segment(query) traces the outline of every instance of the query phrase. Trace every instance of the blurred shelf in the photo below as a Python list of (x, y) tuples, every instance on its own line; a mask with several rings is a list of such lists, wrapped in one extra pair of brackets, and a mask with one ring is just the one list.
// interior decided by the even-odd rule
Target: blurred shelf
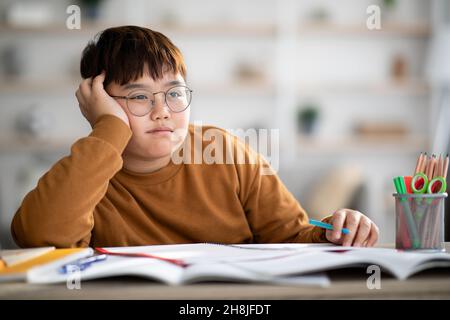
[(221, 98), (229, 96), (271, 96), (275, 95), (275, 86), (273, 83), (261, 81), (242, 81), (236, 80), (232, 83), (217, 84), (211, 83), (193, 83), (192, 88), (195, 92), (204, 95), (220, 95)]
[(55, 90), (71, 90), (75, 92), (79, 85), (81, 78), (79, 79), (62, 78), (58, 79), (52, 78), (53, 79), (40, 81), (34, 80), (5, 79), (0, 80), (0, 93), (5, 93), (55, 93)]
[[(424, 23), (406, 24), (400, 23), (383, 23), (381, 29), (370, 30), (364, 25), (348, 25), (332, 23), (307, 23), (299, 25), (297, 29), (300, 35), (307, 34), (355, 35), (389, 35), (415, 37), (428, 37), (431, 33), (431, 29), (429, 25)], [(250, 24), (239, 22), (216, 22), (194, 25), (170, 24), (163, 23), (144, 26), (152, 29), (169, 33), (187, 35), (215, 35), (219, 34), (248, 35), (273, 36), (277, 35), (277, 28), (275, 24), (271, 23)], [(47, 25), (33, 26), (17, 26), (4, 23), (0, 24), (0, 33), (38, 33), (42, 34), (46, 33), (50, 34), (67, 33), (73, 32), (94, 34), (107, 28), (130, 24), (126, 22), (121, 23), (116, 21), (108, 22), (103, 21), (82, 23), (80, 29), (68, 29), (65, 24), (65, 20), (59, 23), (52, 23)]]
[(2, 23), (0, 25), (0, 33), (13, 33), (34, 34), (39, 33), (40, 35), (49, 34), (49, 35), (62, 34), (67, 35), (71, 33), (73, 34), (80, 33), (90, 33), (94, 34), (99, 31), (112, 26), (118, 26), (119, 24), (115, 23), (107, 24), (109, 23), (85, 22), (81, 22), (81, 29), (68, 29), (66, 26), (65, 21), (61, 21), (60, 23), (52, 23), (44, 25), (29, 26), (25, 25), (13, 25)]
[[(226, 35), (237, 35), (270, 36), (274, 36), (276, 32), (276, 28), (274, 24), (256, 24), (234, 23), (219, 23), (191, 25), (164, 24), (144, 25), (148, 28), (173, 35), (215, 35), (219, 34)], [(110, 23), (106, 22), (83, 22), (80, 29), (68, 29), (64, 22), (39, 26), (16, 26), (5, 24), (0, 24), (0, 33), (28, 33), (51, 34), (65, 34), (65, 35), (78, 33), (83, 34), (91, 34), (92, 36), (98, 32), (111, 27), (125, 25), (129, 25), (129, 23), (119, 23), (116, 21)]]
[[(331, 23), (309, 23), (300, 25), (297, 29), (298, 35), (317, 34), (346, 35), (382, 35), (412, 37), (428, 37), (431, 33), (431, 29), (429, 25), (425, 24), (399, 24), (389, 23), (383, 24), (381, 29), (370, 30), (364, 25), (347, 25)], [(193, 25), (171, 24), (165, 24), (157, 23), (143, 26), (148, 28), (171, 34), (188, 35), (215, 35), (220, 34), (225, 35), (229, 34), (236, 35), (275, 36), (277, 33), (277, 28), (275, 24), (267, 23), (255, 24), (218, 22)], [(65, 20), (61, 22), (46, 25), (34, 26), (19, 26), (9, 25), (4, 23), (0, 24), (0, 33), (25, 33), (56, 34), (61, 33), (66, 34), (70, 33), (91, 34), (93, 35), (98, 32), (111, 27), (130, 24), (125, 22), (121, 23), (116, 21), (108, 22), (83, 22), (80, 29), (68, 29), (65, 24)]]
[(409, 24), (399, 23), (395, 23), (382, 23), (381, 29), (377, 30), (378, 29), (370, 30), (364, 25), (349, 25), (330, 23), (311, 23), (303, 24), (298, 27), (298, 32), (300, 35), (315, 34), (346, 35), (384, 35), (391, 36), (424, 37), (428, 37), (431, 33), (431, 29), (429, 25), (424, 23)]
[(372, 137), (354, 136), (339, 138), (332, 138), (310, 137), (300, 135), (298, 138), (298, 152), (303, 155), (341, 155), (359, 153), (357, 154), (372, 153), (376, 154), (381, 153), (389, 153), (393, 154), (406, 153), (415, 153), (428, 149), (428, 139), (424, 136), (413, 136), (409, 135), (396, 137)]
[[(425, 81), (408, 80), (399, 82), (389, 81), (376, 83), (340, 84), (336, 83), (334, 84), (326, 83), (322, 84), (316, 83), (300, 83), (298, 86), (298, 95), (315, 95), (342, 94), (391, 95), (404, 95), (421, 96), (430, 94), (430, 87)], [(274, 96), (276, 93), (276, 85), (270, 82), (256, 81), (236, 81), (233, 83), (226, 83), (222, 84), (216, 83), (191, 83), (189, 84), (196, 93), (205, 94), (205, 95), (216, 94), (224, 96), (230, 95), (267, 96)], [(56, 91), (66, 91), (75, 92), (79, 85), (81, 78), (78, 79), (63, 78), (44, 81), (14, 80), (0, 80), (0, 93), (9, 94), (24, 93), (22, 94), (53, 93)]]
[[(226, 83), (222, 84), (218, 83), (189, 83), (189, 86), (194, 90), (195, 94), (203, 94), (208, 95), (212, 94), (224, 96), (231, 95), (247, 95), (251, 96), (258, 95), (274, 95), (275, 91), (273, 83), (262, 81), (240, 81), (236, 80), (232, 83)], [(64, 91), (71, 91), (75, 92), (79, 85), (81, 78), (78, 79), (62, 78), (60, 79), (54, 79), (46, 81), (11, 80), (0, 80), (0, 93), (34, 93), (53, 93), (57, 90)]]
[(11, 138), (9, 141), (4, 138), (0, 142), (0, 154), (4, 155), (22, 153), (55, 153), (66, 152), (70, 151), (71, 145), (78, 139), (68, 140), (59, 140), (53, 139), (45, 140), (33, 139), (29, 139)]
[(161, 30), (170, 33), (185, 35), (215, 35), (220, 34), (225, 35), (229, 34), (234, 35), (241, 35), (245, 36), (249, 35), (258, 36), (274, 36), (276, 33), (276, 28), (274, 24), (252, 24), (230, 23), (211, 23), (213, 24), (191, 25), (187, 26), (177, 25), (169, 26), (171, 25), (157, 25), (153, 27), (157, 30)]
[[(322, 84), (318, 83), (300, 83), (298, 86), (299, 95), (308, 94), (308, 95), (315, 94), (319, 95), (330, 94), (359, 94), (382, 95), (426, 95), (430, 93), (430, 87), (426, 82), (418, 80), (407, 80), (403, 81), (389, 81), (376, 83), (334, 84), (326, 83)], [(195, 92), (206, 94), (237, 95), (275, 95), (276, 91), (275, 84), (270, 82), (260, 81), (241, 81), (237, 80), (232, 83), (191, 83), (189, 84)], [(56, 90), (68, 90), (75, 91), (80, 83), (81, 79), (61, 78), (44, 81), (14, 80), (0, 80), (0, 93), (38, 93), (53, 92)]]
[(331, 84), (327, 83), (322, 84), (318, 83), (313, 84), (311, 83), (300, 83), (298, 86), (300, 94), (315, 94), (319, 95), (330, 94), (358, 94), (381, 95), (426, 95), (430, 93), (430, 86), (425, 81), (414, 79), (407, 79), (400, 81), (391, 81), (368, 83), (338, 83)]
[(8, 33), (13, 34), (24, 34), (55, 35), (60, 34), (67, 35), (70, 33), (78, 32), (83, 33), (86, 31), (91, 32), (96, 28), (93, 26), (88, 26), (83, 23), (81, 29), (69, 29), (65, 26), (65, 20), (64, 22), (45, 25), (30, 26), (24, 25), (10, 25), (4, 23), (0, 24), (0, 34), (4, 34)]

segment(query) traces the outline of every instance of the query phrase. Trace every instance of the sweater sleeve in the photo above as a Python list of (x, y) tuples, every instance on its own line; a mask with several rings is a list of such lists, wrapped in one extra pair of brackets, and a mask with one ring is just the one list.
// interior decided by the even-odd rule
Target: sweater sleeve
[(89, 245), (92, 231), (94, 224), (93, 211), (106, 193), (109, 181), (121, 168), (123, 163), (121, 155), (127, 144), (132, 134), (130, 128), (117, 117), (110, 115), (104, 115), (97, 120), (90, 135), (80, 139), (72, 145), (70, 155), (63, 158), (53, 165), (50, 170), (40, 178), (36, 187), (25, 196), (13, 219), (11, 226), (12, 235), (17, 244), (21, 247), (54, 246), (59, 247), (85, 247)]
[[(325, 230), (321, 228), (313, 226), (308, 223), (309, 219), (306, 212), (295, 198), (287, 189), (269, 163), (259, 154), (243, 143), (239, 142), (237, 148), (245, 148), (245, 154), (248, 159), (255, 159), (254, 164), (238, 165), (238, 174), (240, 177), (240, 197), (250, 226), (254, 235), (255, 242), (260, 243), (268, 243), (299, 242), (303, 243), (322, 242), (328, 242), (325, 236)], [(325, 222), (329, 222), (331, 215), (321, 220)]]

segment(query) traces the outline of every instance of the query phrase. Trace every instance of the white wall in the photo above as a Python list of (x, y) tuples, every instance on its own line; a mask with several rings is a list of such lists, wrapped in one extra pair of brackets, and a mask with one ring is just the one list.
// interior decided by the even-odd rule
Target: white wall
[[(390, 33), (372, 33), (365, 29), (366, 7), (378, 1), (345, 0), (297, 1), (290, 0), (240, 1), (180, 1), (129, 1), (109, 0), (102, 4), (101, 18), (108, 24), (144, 24), (166, 33), (184, 53), (188, 69), (188, 81), (194, 91), (191, 120), (233, 129), (254, 127), (279, 129), (281, 137), (281, 163), (280, 176), (299, 201), (307, 207), (309, 190), (328, 172), (337, 166), (349, 165), (361, 167), (365, 187), (359, 208), (376, 221), (382, 230), (381, 241), (394, 241), (393, 222), (392, 176), (411, 174), (417, 153), (428, 148), (429, 128), (428, 114), (430, 97), (423, 74), (429, 36), (416, 31), (415, 27), (429, 21), (430, 2), (417, 0), (399, 1), (397, 7), (383, 22), (406, 26), (405, 30), (394, 27)], [(89, 133), (89, 127), (79, 112), (74, 94), (79, 80), (78, 65), (83, 47), (104, 25), (82, 24), (82, 30), (65, 30), (66, 7), (71, 1), (49, 1), (54, 19), (50, 27), (21, 29), (8, 27), (0, 28), (0, 51), (9, 46), (19, 47), (18, 59), (23, 62), (24, 75), (15, 84), (6, 79), (0, 83), (0, 228), (5, 245), (9, 245), (9, 222), (21, 198), (36, 182), (36, 177), (69, 150), (70, 142)], [(35, 107), (52, 120), (51, 136), (61, 142), (61, 146), (46, 149), (21, 147), (14, 131), (14, 124), (19, 113)], [(400, 121), (410, 129), (413, 138), (390, 145), (385, 141), (373, 145), (335, 144), (336, 139), (353, 138), (353, 127), (363, 120)], [(307, 101), (317, 101), (321, 113), (317, 136), (323, 142), (306, 146), (298, 142), (295, 119), (295, 110), (299, 104)], [(264, 83), (252, 85), (238, 83), (233, 74), (240, 60), (259, 66), (267, 77)], [(391, 56), (402, 53), (408, 62), (408, 81), (404, 87), (393, 86), (389, 78)], [(323, 33), (314, 27), (302, 28), (316, 8), (324, 8), (329, 14), (328, 26)], [(3, 16), (12, 1), (5, 1), (0, 6)], [(176, 20), (177, 24), (170, 27), (161, 27), (163, 22)], [(36, 154), (44, 155), (47, 159), (36, 160)]]

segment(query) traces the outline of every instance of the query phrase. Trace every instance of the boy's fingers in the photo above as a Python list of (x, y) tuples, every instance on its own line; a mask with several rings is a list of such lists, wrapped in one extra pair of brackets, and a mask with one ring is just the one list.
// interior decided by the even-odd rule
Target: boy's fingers
[(367, 239), (368, 238), (371, 231), (371, 226), (372, 224), (369, 218), (363, 216), (360, 220), (358, 226), (357, 232), (354, 241), (353, 245), (357, 247), (359, 247), (363, 245), (363, 244)]
[(349, 230), (348, 234), (344, 235), (343, 242), (342, 246), (349, 246), (353, 243), (353, 239), (355, 238), (361, 216), (361, 214), (360, 214), (355, 211), (348, 210), (350, 211), (350, 212), (346, 214), (345, 227)]
[(338, 210), (333, 214), (332, 221), (333, 231), (331, 237), (334, 241), (338, 241), (341, 237), (341, 233), (344, 223), (346, 216), (345, 210)]
[(80, 91), (80, 87), (75, 93), (75, 95), (80, 105), (84, 105), (85, 104), (85, 100), (82, 95)]
[(75, 94), (77, 98), (79, 105), (80, 110), (83, 116), (86, 118), (87, 115), (86, 115), (84, 99), (82, 98), (81, 94), (78, 89)]
[(326, 238), (331, 242), (336, 244), (340, 244), (341, 242), (339, 237), (335, 237), (335, 235), (333, 230), (326, 230), (325, 232), (326, 234)]
[(92, 83), (92, 87), (94, 90), (103, 89), (104, 89), (103, 84), (103, 83), (105, 79), (105, 73), (103, 70), (102, 73), (101, 73), (94, 78)]
[(379, 230), (377, 226), (372, 222), (371, 230), (370, 233), (369, 238), (367, 242), (367, 246), (370, 247), (374, 246), (378, 239), (379, 234)]
[(86, 79), (85, 79), (80, 83), (79, 90), (80, 91), (82, 96), (86, 99), (90, 96), (91, 92), (91, 87), (90, 82), (93, 80), (90, 78)]

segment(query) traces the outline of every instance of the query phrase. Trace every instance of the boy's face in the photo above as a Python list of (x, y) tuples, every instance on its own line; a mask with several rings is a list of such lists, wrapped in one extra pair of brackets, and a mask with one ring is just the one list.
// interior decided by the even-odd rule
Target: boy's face
[[(124, 152), (124, 155), (143, 161), (150, 161), (169, 156), (182, 144), (187, 134), (190, 115), (190, 106), (182, 112), (176, 113), (172, 112), (165, 103), (165, 92), (170, 88), (177, 85), (186, 85), (182, 75), (169, 72), (164, 73), (161, 79), (155, 80), (150, 77), (148, 72), (144, 72), (143, 77), (122, 86), (114, 82), (110, 83), (106, 88), (107, 94), (118, 96), (129, 96), (144, 95), (154, 101), (153, 106), (148, 114), (140, 117), (133, 115), (127, 107), (127, 102), (123, 99), (117, 100), (127, 114), (129, 119), (131, 129), (133, 134)], [(161, 127), (166, 127), (170, 129), (169, 131), (151, 131)]]

